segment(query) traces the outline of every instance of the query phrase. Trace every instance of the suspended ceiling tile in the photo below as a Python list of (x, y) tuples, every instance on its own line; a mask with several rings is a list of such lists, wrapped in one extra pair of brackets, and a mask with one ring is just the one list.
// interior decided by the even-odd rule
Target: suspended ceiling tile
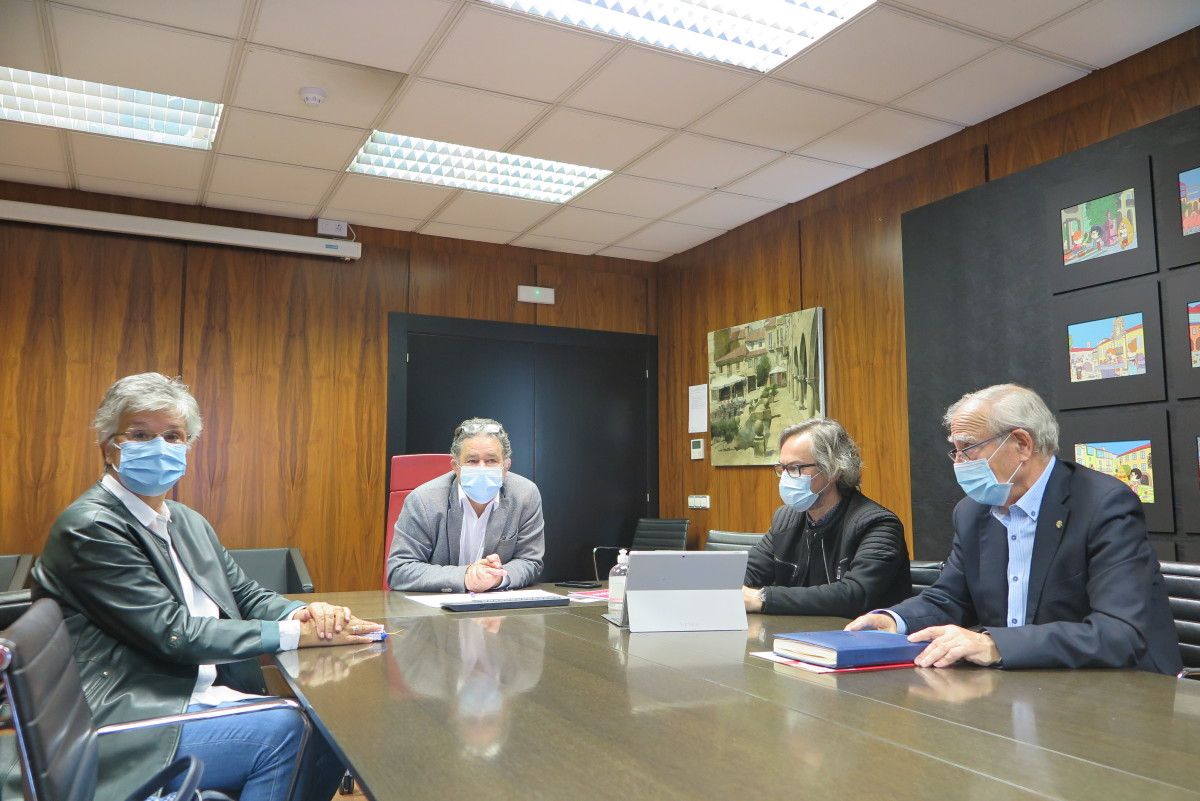
[(699, 187), (714, 188), (740, 177), (782, 155), (778, 152), (688, 133), (684, 133), (669, 141), (624, 170), (638, 176), (676, 182)]
[[(316, 209), (315, 205), (260, 198), (246, 197), (221, 193), (209, 192), (206, 197), (205, 205), (209, 207), (266, 214), (303, 219), (314, 218)], [(315, 223), (311, 235), (317, 234)]]
[[(908, 110), (969, 125), (982, 121), (1086, 75), (1085, 71), (1020, 50), (1005, 46), (897, 101), (895, 105)], [(979, 87), (988, 87), (988, 92), (981, 92)]]
[(725, 188), (732, 192), (782, 202), (793, 202), (809, 196), (863, 172), (862, 168), (847, 166), (789, 154), (782, 159), (766, 166), (747, 177)]
[(982, 30), (1005, 39), (1014, 38), (1082, 4), (1088, 0), (1017, 0), (964, 2), (960, 0), (903, 0), (907, 5), (957, 23)]
[(576, 32), (560, 26), (470, 4), (465, 10), (421, 73), (425, 76), (451, 82), (544, 101), (553, 101), (575, 83), (617, 44), (602, 37)]
[(867, 168), (873, 167), (920, 148), (954, 133), (963, 127), (888, 109), (880, 109), (801, 150), (802, 154), (840, 163)]
[(0, 163), (0, 180), (37, 185), (68, 188), (70, 184), (69, 178), (65, 172), (59, 172)]
[(661, 251), (654, 251), (631, 248), (620, 246), (611, 246), (599, 252), (597, 255), (618, 258), (650, 262), (657, 262), (669, 257), (672, 253)]
[(694, 131), (741, 142), (782, 150), (793, 150), (869, 112), (876, 106), (776, 81), (763, 80), (690, 127)]
[(230, 38), (237, 37), (244, 9), (244, 0), (171, 0), (167, 3), (160, 0), (68, 0), (69, 4), (105, 12), (112, 14)]
[(658, 53), (643, 48), (627, 46), (582, 87), (566, 100), (566, 105), (628, 119), (675, 128), (682, 127), (726, 100), (755, 80), (753, 76), (744, 72), (700, 63), (683, 57)]
[(442, 210), (438, 214), (436, 220), (440, 223), (468, 227), (516, 232), (521, 232), (560, 208), (559, 204), (547, 203), (480, 192), (464, 191)]
[(0, 121), (0, 162), (42, 170), (65, 172), (66, 168), (62, 144), (63, 133), (56, 129), (44, 126), (6, 121)]
[[(280, 52), (257, 46), (248, 46), (234, 93), (233, 105), (279, 114), (359, 128), (368, 128), (390, 98), (401, 78), (398, 74), (370, 68), (341, 64), (296, 54)], [(304, 103), (298, 91), (306, 86), (324, 89), (326, 97), (320, 105), (311, 106)]]
[(1098, 67), (1104, 67), (1200, 25), (1200, 3), (1195, 0), (1147, 0), (1134, 4), (1121, 0), (1103, 0), (1086, 6), (1023, 37), (1021, 41), (1046, 51)]
[(186, 148), (154, 144), (92, 134), (69, 133), (68, 136), (76, 172), (92, 176), (132, 181), (138, 183), (189, 189), (199, 188), (207, 156), (207, 152)]
[(440, 186), (361, 175), (347, 174), (328, 203), (328, 207), (348, 209), (409, 219), (425, 219), (440, 205), (458, 191)]
[(0, 51), (0, 65), (8, 67), (45, 73), (51, 72), (42, 44), (42, 39), (35, 4), (30, 0), (0, 0)]
[(701, 227), (666, 221), (658, 221), (618, 243), (622, 247), (677, 253), (685, 251), (724, 233), (721, 229)]
[(496, 230), (480, 227), (451, 224), (440, 222), (430, 222), (420, 229), (419, 234), (502, 244), (507, 243), (515, 237), (517, 232)]
[(118, 196), (140, 198), (187, 205), (195, 205), (198, 199), (199, 190), (173, 187), (80, 174), (77, 183), (80, 190)]
[(784, 205), (782, 201), (769, 200), (724, 192), (716, 192), (672, 214), (668, 219), (675, 222), (728, 230), (768, 213)]
[(55, 31), (61, 74), (68, 77), (210, 101), (220, 101), (234, 43), (228, 39), (52, 4), (50, 8)]
[(344, 170), (369, 133), (365, 130), (314, 122), (284, 116), (231, 107), (225, 112), (219, 139), (219, 153), (226, 155), (241, 156), (290, 164), (333, 170)]
[(573, 201), (571, 206), (633, 215), (648, 218), (659, 218), (709, 193), (705, 189), (639, 178), (624, 174), (618, 174), (609, 177), (593, 187)]
[(396, 108), (380, 126), (384, 131), (491, 150), (501, 150), (547, 108), (546, 104), (520, 98), (428, 80), (414, 80), (407, 85)]
[(911, 91), (994, 48), (998, 43), (917, 18), (878, 4), (807, 49), (775, 72), (775, 76), (825, 90), (883, 103)]
[(592, 255), (602, 248), (602, 244), (549, 237), (545, 236), (527, 234), (509, 243), (516, 246), (558, 252), (572, 253), (582, 255)]
[(552, 112), (515, 146), (514, 150), (521, 154), (574, 164), (613, 170), (618, 168), (650, 149), (672, 133), (670, 129), (627, 121), (594, 113), (559, 107)]
[(319, 215), (324, 218), (347, 221), (352, 225), (357, 225), (394, 230), (409, 231), (413, 230), (421, 224), (423, 220), (379, 214), (364, 211), (332, 207), (327, 207)]
[(650, 219), (580, 208), (567, 207), (529, 232), (536, 235), (603, 243), (615, 242), (651, 222)]
[(313, 206), (317, 204), (341, 173), (231, 156), (217, 156), (209, 188), (209, 192)]
[(390, 3), (373, 0), (340, 0), (335, 3), (324, 0), (263, 0), (251, 40), (255, 42), (304, 53), (406, 73), (410, 71), (415, 60), (454, 5), (446, 0), (406, 0), (401, 3)]

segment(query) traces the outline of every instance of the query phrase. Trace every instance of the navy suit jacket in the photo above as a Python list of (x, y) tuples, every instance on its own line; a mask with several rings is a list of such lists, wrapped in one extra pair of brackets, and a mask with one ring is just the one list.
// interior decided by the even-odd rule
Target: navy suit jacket
[(912, 632), (931, 626), (949, 624), (984, 627), (993, 638), (1006, 668), (1134, 668), (1173, 674), (1182, 668), (1179, 644), (1159, 563), (1150, 546), (1140, 500), (1123, 482), (1069, 461), (1058, 460), (1049, 477), (1038, 516), (1029, 578), (1026, 626), (1006, 627), (1008, 585), (1006, 528), (989, 513), (991, 508), (967, 498), (959, 502), (953, 513), (955, 532), (951, 554), (937, 581), (919, 595), (892, 607)]

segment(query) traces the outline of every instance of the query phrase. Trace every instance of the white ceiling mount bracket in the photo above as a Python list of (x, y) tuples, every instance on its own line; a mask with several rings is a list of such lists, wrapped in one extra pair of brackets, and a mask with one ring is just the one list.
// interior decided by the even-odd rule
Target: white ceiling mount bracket
[(325, 99), (326, 95), (325, 91), (318, 87), (302, 87), (299, 91), (299, 95), (305, 104), (311, 106), (318, 106), (322, 104)]

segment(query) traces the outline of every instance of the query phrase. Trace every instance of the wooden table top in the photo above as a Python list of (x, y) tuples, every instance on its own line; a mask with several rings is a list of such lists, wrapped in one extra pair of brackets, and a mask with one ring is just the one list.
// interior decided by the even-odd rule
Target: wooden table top
[(895, 670), (834, 676), (812, 674), (747, 656), (749, 652), (769, 650), (775, 633), (841, 628), (843, 619), (751, 615), (749, 632), (630, 633), (603, 621), (604, 604), (466, 614), (452, 614), (413, 602), (400, 593), (370, 592), (318, 594), (401, 633), (380, 644), (343, 648), (314, 648), (277, 655), (284, 676), (375, 801), (410, 799), (740, 799), (744, 798), (919, 799), (1200, 799), (1200, 683), (1136, 671), (1009, 671), (973, 668)]

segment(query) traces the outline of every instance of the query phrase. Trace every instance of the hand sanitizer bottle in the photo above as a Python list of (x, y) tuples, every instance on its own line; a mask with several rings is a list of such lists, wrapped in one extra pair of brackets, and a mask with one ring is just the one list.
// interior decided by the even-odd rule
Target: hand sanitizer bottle
[(627, 549), (620, 549), (616, 564), (610, 571), (608, 581), (608, 613), (620, 619), (622, 615), (629, 558)]

